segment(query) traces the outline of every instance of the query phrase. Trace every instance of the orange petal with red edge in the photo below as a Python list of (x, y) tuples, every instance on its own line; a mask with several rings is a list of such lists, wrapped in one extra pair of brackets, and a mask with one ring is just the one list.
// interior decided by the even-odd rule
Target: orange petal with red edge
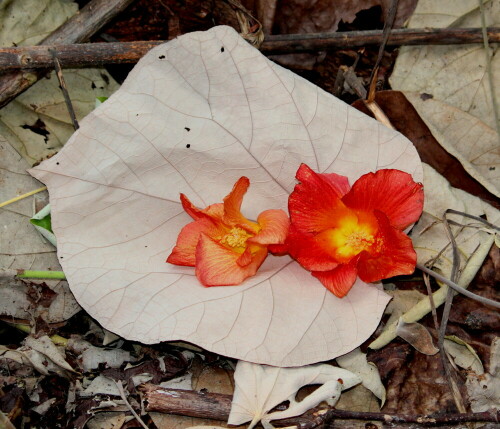
[(373, 173), (369, 173), (362, 176), (355, 182), (348, 194), (345, 195), (342, 200), (348, 207), (361, 210), (379, 210), (387, 215), (391, 225), (396, 228), (402, 230), (417, 220), (421, 215), (423, 208), (424, 197), (422, 184), (414, 182), (410, 174), (394, 169), (384, 169)]
[(215, 236), (222, 235), (226, 232), (224, 229), (209, 218), (201, 218), (198, 220), (190, 223), (182, 228), (178, 236), (176, 244), (171, 253), (167, 258), (166, 262), (177, 265), (186, 266), (195, 266), (196, 262), (196, 248), (201, 234), (203, 233), (209, 236)]
[(334, 187), (329, 179), (323, 177), (312, 170), (306, 165), (302, 164), (297, 172), (296, 178), (301, 181), (295, 187), (289, 198), (289, 210), (291, 221), (299, 231), (304, 233), (317, 232), (336, 227), (338, 218), (352, 215), (351, 211), (344, 205), (340, 198), (342, 196), (340, 187)]
[(251, 222), (243, 216), (240, 210), (243, 198), (247, 191), (250, 183), (249, 179), (243, 175), (235, 184), (230, 192), (224, 199), (224, 217), (223, 219), (226, 224), (240, 227), (251, 233), (255, 234), (258, 230), (258, 225), (253, 222)]
[(253, 243), (265, 245), (272, 244), (280, 244), (284, 243), (287, 236), (290, 223), (288, 216), (283, 210), (275, 209), (263, 211), (258, 217), (257, 222), (261, 229), (259, 233), (246, 241), (249, 243)]
[(376, 238), (384, 243), (378, 254), (371, 255), (367, 252), (361, 252), (358, 264), (358, 275), (364, 281), (369, 283), (399, 275), (413, 274), (415, 268), (417, 257), (413, 247), (411, 239), (401, 231), (392, 227), (386, 215), (379, 211), (375, 211), (374, 213), (379, 223), (379, 231)]
[(184, 210), (190, 216), (195, 220), (202, 219), (221, 219), (223, 214), (223, 203), (212, 204), (204, 209), (200, 209), (193, 205), (186, 195), (181, 193), (180, 196), (180, 200)]
[[(332, 253), (325, 244), (317, 240), (314, 234), (308, 233), (300, 233), (292, 222), (285, 244), (291, 257), (295, 259), (303, 267), (308, 270), (319, 271), (326, 271), (336, 268), (339, 264), (334, 258)], [(284, 249), (276, 249), (280, 250)]]
[(318, 278), (325, 287), (338, 297), (341, 298), (346, 295), (355, 283), (357, 276), (357, 271), (355, 261), (348, 264), (343, 264), (332, 270), (323, 272), (318, 271), (314, 271), (311, 273), (314, 277)]
[(202, 233), (196, 249), (196, 275), (201, 283), (206, 287), (215, 286), (227, 286), (239, 284), (249, 277), (254, 275), (267, 256), (267, 249), (263, 247), (253, 254), (250, 263), (243, 267), (239, 265), (237, 261), (241, 257), (240, 253), (234, 252)]

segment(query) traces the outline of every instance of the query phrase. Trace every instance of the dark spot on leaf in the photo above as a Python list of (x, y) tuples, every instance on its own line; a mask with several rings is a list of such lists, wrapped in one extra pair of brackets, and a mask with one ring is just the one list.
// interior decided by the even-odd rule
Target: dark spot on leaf
[(186, 144), (186, 148), (190, 148), (191, 145), (190, 144)]
[(224, 50), (226, 49), (222, 46), (220, 50), (222, 52), (226, 51)]
[(191, 129), (187, 127), (184, 128), (184, 129), (189, 132)]
[(161, 59), (165, 59), (165, 55), (161, 55), (157, 58)]
[(93, 90), (96, 89), (96, 86), (94, 82), (92, 81), (91, 85), (91, 89)]
[(36, 119), (38, 120), (32, 125), (24, 124), (26, 125), (21, 125), (21, 128), (30, 130), (36, 134), (40, 135), (44, 137), (44, 142), (47, 143), (48, 141), (48, 137), (50, 133), (46, 128), (45, 122), (40, 119)]
[[(100, 75), (106, 84), (107, 85), (109, 85), (110, 81), (108, 76), (106, 74), (102, 73), (100, 73)], [(101, 89), (103, 89), (102, 86)]]
[(422, 93), (421, 95), (420, 93), (420, 98), (424, 101), (428, 100), (429, 99), (433, 99), (433, 95), (431, 94), (426, 93)]

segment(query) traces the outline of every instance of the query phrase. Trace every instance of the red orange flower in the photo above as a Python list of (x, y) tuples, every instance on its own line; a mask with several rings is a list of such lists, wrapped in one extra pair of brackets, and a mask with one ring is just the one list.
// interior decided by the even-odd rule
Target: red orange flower
[(423, 209), (423, 192), (422, 185), (413, 181), (410, 175), (398, 170), (388, 169), (366, 174), (359, 178), (351, 188), (346, 177), (334, 174), (317, 174), (303, 163), (297, 171), (296, 177), (299, 181), (289, 198), (289, 208), (291, 223), (290, 230), (284, 248), (288, 253), (338, 297), (344, 297), (353, 285), (357, 277), (366, 282), (374, 282), (397, 275), (410, 274), (415, 270), (416, 256), (410, 238), (402, 231), (418, 219)]
[(196, 208), (185, 195), (181, 194), (180, 198), (184, 209), (194, 220), (183, 228), (178, 237), (176, 245), (167, 259), (169, 263), (186, 266), (194, 266), (197, 278), (205, 286), (223, 286), (239, 284), (248, 277), (253, 276), (268, 255), (268, 245), (284, 243), (289, 225), (289, 218), (283, 210), (266, 210), (259, 215), (256, 222), (248, 220), (241, 214), (240, 210), (243, 197), (249, 186), (249, 178), (241, 177), (234, 186), (231, 192), (224, 198), (224, 202), (211, 205), (204, 209)]

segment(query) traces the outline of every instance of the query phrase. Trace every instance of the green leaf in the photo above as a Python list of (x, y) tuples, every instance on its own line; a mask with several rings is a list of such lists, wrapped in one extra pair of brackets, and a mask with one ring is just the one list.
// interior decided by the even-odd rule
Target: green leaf
[(30, 219), (30, 222), (34, 225), (45, 229), (49, 231), (50, 232), (54, 232), (52, 231), (51, 222), (51, 216), (49, 213), (48, 215), (41, 219)]

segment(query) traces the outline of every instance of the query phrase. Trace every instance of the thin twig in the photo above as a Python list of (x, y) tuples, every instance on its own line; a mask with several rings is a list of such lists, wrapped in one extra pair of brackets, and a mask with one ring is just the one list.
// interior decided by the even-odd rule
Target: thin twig
[(75, 131), (79, 128), (79, 125), (75, 113), (64, 78), (59, 60), (58, 60), (56, 51), (53, 49), (49, 50), (49, 51), (53, 57), (54, 65), (56, 71), (56, 75), (58, 79), (60, 86), (66, 105), (68, 111)]
[[(459, 412), (465, 413), (466, 409), (463, 398), (457, 385), (455, 378), (455, 374), (451, 371), (447, 354), (444, 345), (444, 339), (453, 300), (453, 298), (456, 293), (452, 288), (448, 288), (440, 325), (438, 333), (438, 344), (442, 365), (446, 375), (446, 379), (456, 406)], [(451, 281), (456, 282), (459, 276), (460, 258), (454, 234), (452, 232), (446, 216), (448, 212), (444, 212), (442, 221), (447, 235), (450, 241), (452, 248), (453, 260), (451, 274)]]
[(121, 397), (127, 407), (140, 425), (145, 429), (149, 429), (148, 427), (143, 421), (140, 417), (135, 411), (127, 399), (121, 380), (117, 381), (115, 379), (115, 383), (119, 391)]
[(429, 269), (421, 264), (417, 263), (416, 267), (422, 271), (427, 273), (441, 282), (447, 285), (455, 290), (461, 294), (486, 305), (489, 305), (495, 308), (500, 308), (500, 303), (496, 301), (480, 296), (471, 292), (455, 283), (451, 281), (445, 277)]
[(48, 188), (44, 186), (44, 187), (39, 188), (29, 192), (0, 203), (0, 208), (1, 208), (13, 203), (26, 198), (40, 192), (44, 191)]
[[(347, 411), (332, 409), (316, 408), (311, 410), (304, 415), (280, 420), (273, 420), (273, 427), (316, 427), (307, 423), (327, 423), (337, 419), (377, 420), (388, 424), (393, 423), (416, 423), (427, 427), (445, 424), (454, 424), (470, 422), (500, 422), (500, 411), (494, 411), (479, 413), (424, 415), (393, 414), (385, 413)], [(227, 421), (229, 416), (231, 406), (232, 396), (224, 394), (206, 393), (176, 389), (168, 389), (149, 383), (140, 386), (147, 412), (158, 412)]]
[[(133, 0), (92, 0), (72, 17), (38, 44), (51, 47), (66, 44), (80, 43), (87, 40), (118, 14), (124, 10)], [(30, 87), (40, 79), (45, 76), (49, 68), (53, 67), (53, 61), (50, 54), (46, 49), (47, 58), (47, 62), (42, 70), (36, 70), (31, 66), (29, 56), (17, 59), (23, 64), (24, 71), (15, 71), (4, 73), (0, 76), (0, 107), (4, 106)], [(6, 69), (0, 65), (0, 69)]]
[[(167, 41), (143, 41), (127, 42), (71, 44), (76, 42), (67, 42), (58, 45), (46, 43), (42, 46), (0, 48), (0, 69), (9, 70), (48, 68), (52, 67), (53, 61), (48, 49), (55, 49), (62, 68), (81, 67), (93, 67), (106, 64), (135, 63), (150, 50)], [(379, 30), (366, 31), (275, 35), (267, 36), (260, 49), (264, 55), (275, 55), (302, 52), (310, 52), (361, 47), (371, 45), (380, 45), (383, 37), (383, 32)], [(482, 28), (454, 29), (392, 29), (386, 46), (416, 45), (469, 44), (475, 44), (482, 43)], [(500, 42), (500, 28), (493, 27), (488, 29), (488, 36), (491, 43)]]
[(368, 88), (372, 88), (372, 84), (375, 78), (378, 71), (379, 66), (384, 54), (388, 39), (389, 39), (396, 15), (399, 0), (392, 0), (384, 24), (383, 31), (383, 35), (382, 42), (380, 46), (376, 62), (373, 68), (370, 76)]

